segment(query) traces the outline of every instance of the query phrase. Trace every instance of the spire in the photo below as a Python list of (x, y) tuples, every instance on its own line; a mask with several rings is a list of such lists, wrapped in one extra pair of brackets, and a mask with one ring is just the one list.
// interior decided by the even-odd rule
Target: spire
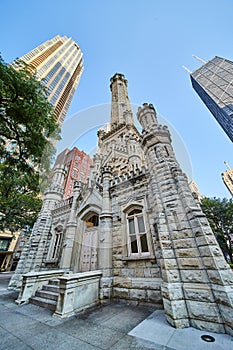
[(204, 64), (208, 63), (207, 62), (201, 58), (193, 54), (192, 56), (199, 61)]
[(129, 124), (134, 124), (133, 117), (131, 109), (130, 101), (128, 96), (127, 85), (127, 81), (124, 76), (125, 75), (117, 73), (110, 79), (111, 85), (110, 83), (110, 87), (112, 94), (111, 117), (111, 127), (113, 128), (117, 125), (122, 123)]
[(188, 69), (184, 64), (182, 67), (182, 68), (190, 74), (192, 73), (192, 71)]
[(224, 162), (225, 166), (226, 164), (227, 170), (231, 170), (231, 168), (229, 164), (225, 161)]

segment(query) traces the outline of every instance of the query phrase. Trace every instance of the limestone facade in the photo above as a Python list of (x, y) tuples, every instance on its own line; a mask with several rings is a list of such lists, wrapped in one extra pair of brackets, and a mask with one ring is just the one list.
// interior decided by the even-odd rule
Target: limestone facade
[(223, 181), (226, 186), (233, 197), (233, 169), (232, 169), (228, 166), (227, 170), (221, 174), (222, 178)]
[(100, 270), (102, 274), (100, 285), (100, 297), (103, 302), (114, 298), (143, 303), (147, 302), (163, 307), (168, 321), (173, 327), (186, 327), (190, 326), (216, 332), (233, 334), (233, 274), (225, 260), (205, 216), (202, 212), (199, 203), (192, 195), (186, 175), (182, 171), (175, 156), (168, 128), (158, 123), (154, 105), (145, 103), (138, 111), (137, 117), (142, 127), (142, 134), (135, 127), (127, 90), (127, 82), (123, 74), (116, 74), (111, 78), (112, 104), (110, 131), (98, 130), (98, 149), (94, 159), (88, 184), (76, 183), (73, 197), (67, 201), (62, 200), (62, 185), (65, 169), (58, 167), (52, 184), (45, 194), (44, 204), (28, 244), (24, 251), (16, 272), (10, 283), (11, 288), (19, 285), (23, 274), (30, 271), (40, 271), (52, 269), (61, 269), (70, 273)]

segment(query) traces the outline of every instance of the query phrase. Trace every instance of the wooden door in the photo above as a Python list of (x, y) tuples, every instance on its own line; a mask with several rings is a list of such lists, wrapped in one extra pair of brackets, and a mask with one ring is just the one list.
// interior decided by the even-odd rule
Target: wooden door
[(81, 255), (80, 268), (81, 272), (96, 270), (97, 268), (97, 239), (98, 231), (97, 227), (87, 227), (84, 233), (81, 251)]

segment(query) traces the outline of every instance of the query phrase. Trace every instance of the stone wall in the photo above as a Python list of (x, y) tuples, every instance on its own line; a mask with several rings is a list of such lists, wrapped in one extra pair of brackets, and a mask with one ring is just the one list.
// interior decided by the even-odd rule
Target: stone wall
[[(142, 303), (152, 303), (162, 307), (161, 283), (162, 285), (161, 271), (155, 255), (155, 247), (153, 242), (152, 231), (153, 225), (146, 197), (147, 189), (147, 179), (145, 174), (143, 177), (138, 178), (135, 176), (134, 181), (130, 180), (126, 182), (113, 187), (111, 190), (113, 219), (113, 227), (112, 231), (113, 239), (113, 268), (112, 272), (113, 276), (113, 298)], [(123, 209), (133, 203), (138, 204), (143, 206), (144, 218), (148, 233), (150, 252), (149, 256), (140, 257), (134, 256), (129, 256), (127, 246), (127, 236), (126, 217)]]

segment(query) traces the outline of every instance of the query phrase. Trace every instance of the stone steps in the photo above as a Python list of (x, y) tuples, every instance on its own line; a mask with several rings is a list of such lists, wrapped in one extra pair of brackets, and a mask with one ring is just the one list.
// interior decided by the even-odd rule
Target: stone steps
[(49, 281), (49, 285), (57, 285), (58, 287), (59, 283), (59, 279), (53, 279)]
[(46, 291), (58, 293), (59, 291), (59, 286), (53, 285), (45, 285), (43, 288), (44, 291)]
[(43, 298), (35, 296), (31, 298), (30, 299), (30, 303), (31, 303), (38, 306), (48, 309), (55, 312), (56, 308), (57, 301)]
[(59, 293), (59, 280), (57, 279), (53, 279), (55, 280), (50, 280), (48, 284), (42, 287), (42, 289), (37, 291), (34, 297), (30, 298), (30, 303), (46, 308), (52, 311), (55, 311)]
[(57, 293), (53, 291), (42, 290), (44, 289), (41, 290), (36, 292), (36, 296), (42, 298), (46, 299), (53, 300), (57, 301), (58, 297), (58, 293)]

